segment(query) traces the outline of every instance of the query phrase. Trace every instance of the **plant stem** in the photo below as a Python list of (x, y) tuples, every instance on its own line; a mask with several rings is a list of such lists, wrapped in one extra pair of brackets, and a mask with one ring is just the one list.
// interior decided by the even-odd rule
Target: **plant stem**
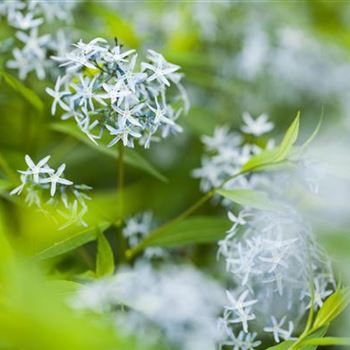
[(234, 179), (248, 172), (246, 171), (239, 171), (231, 177), (224, 182), (222, 184), (219, 188), (215, 188), (210, 191), (203, 196), (187, 209), (183, 212), (173, 219), (157, 228), (151, 232), (146, 238), (133, 248), (126, 251), (127, 259), (131, 259), (151, 242), (165, 231), (183, 220), (189, 216), (209, 200), (214, 195), (217, 190), (222, 188), (225, 184)]
[(118, 190), (119, 194), (118, 199), (118, 206), (119, 208), (118, 219), (116, 223), (117, 226), (121, 226), (123, 221), (124, 213), (124, 147), (121, 141), (118, 145)]
[(155, 229), (142, 241), (138, 245), (131, 249), (126, 252), (127, 259), (131, 259), (138, 253), (150, 242), (156, 238), (168, 229), (172, 227), (186, 218), (194, 212), (211, 198), (214, 194), (216, 190), (212, 190), (203, 196), (187, 209), (183, 212), (173, 219)]

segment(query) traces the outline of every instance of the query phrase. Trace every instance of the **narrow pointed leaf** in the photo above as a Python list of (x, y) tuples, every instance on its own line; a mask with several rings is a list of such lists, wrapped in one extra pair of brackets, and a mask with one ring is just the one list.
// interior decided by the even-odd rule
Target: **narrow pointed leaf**
[(299, 131), (300, 114), (299, 111), (296, 117), (288, 129), (280, 145), (275, 148), (271, 150), (265, 150), (259, 154), (253, 157), (245, 164), (243, 166), (241, 170), (245, 172), (260, 169), (268, 165), (273, 165), (274, 163), (278, 163), (284, 161), (287, 157), (291, 151), (293, 146), (297, 139)]
[(294, 342), (290, 340), (286, 341), (284, 341), (278, 344), (267, 348), (266, 350), (287, 350), (291, 347)]
[(350, 338), (330, 337), (325, 337), (323, 338), (318, 338), (310, 339), (305, 341), (304, 344), (314, 345), (321, 346), (330, 346), (334, 345), (339, 346), (350, 346)]
[(265, 210), (277, 210), (279, 209), (278, 205), (271, 200), (266, 193), (259, 191), (252, 190), (248, 189), (238, 189), (230, 190), (220, 189), (215, 192), (220, 195), (234, 202), (243, 206), (247, 206), (258, 209)]
[(203, 243), (215, 242), (223, 238), (230, 226), (229, 220), (225, 218), (208, 217), (202, 216), (204, 217), (193, 217), (183, 221), (164, 231), (159, 235), (149, 240), (145, 239), (145, 246), (165, 246), (169, 247)]
[(345, 308), (349, 302), (349, 294), (348, 290), (344, 289), (339, 289), (332, 294), (332, 295), (327, 298), (322, 307), (317, 314), (313, 327), (315, 329), (327, 325), (339, 315)]
[(114, 257), (113, 252), (108, 241), (103, 233), (104, 232), (101, 232), (98, 237), (97, 247), (96, 270), (96, 275), (99, 277), (107, 276), (108, 275), (112, 275), (114, 271)]
[(300, 116), (300, 112), (298, 112), (296, 117), (288, 129), (281, 143), (277, 149), (278, 149), (276, 156), (275, 162), (283, 161), (288, 155), (296, 141), (298, 137), (299, 132)]
[(55, 243), (51, 246), (44, 250), (38, 253), (37, 256), (40, 259), (46, 259), (61, 255), (73, 250), (89, 242), (96, 240), (99, 230), (103, 230), (107, 228), (108, 224), (104, 224), (98, 229), (95, 227), (92, 228), (90, 227), (80, 231), (76, 234)]
[(0, 70), (0, 75), (8, 85), (23, 97), (34, 107), (39, 111), (43, 110), (44, 105), (42, 101), (36, 93), (27, 87), (21, 82), (18, 79), (2, 70)]

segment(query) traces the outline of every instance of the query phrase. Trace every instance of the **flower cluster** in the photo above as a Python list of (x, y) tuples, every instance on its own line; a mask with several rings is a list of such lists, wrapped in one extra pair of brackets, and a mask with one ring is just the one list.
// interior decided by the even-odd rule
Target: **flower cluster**
[(59, 29), (55, 35), (47, 34), (40, 35), (39, 28), (44, 25), (45, 21), (69, 21), (71, 9), (73, 8), (75, 2), (59, 2), (31, 0), (27, 1), (15, 0), (5, 0), (0, 3), (0, 20), (2, 16), (6, 18), (10, 26), (15, 28), (16, 32), (15, 36), (18, 42), (18, 47), (14, 47), (12, 51), (13, 58), (6, 63), (7, 67), (18, 70), (19, 79), (25, 79), (30, 72), (35, 72), (39, 79), (45, 79), (47, 69), (54, 67), (48, 57), (51, 53), (64, 54), (68, 48), (67, 35), (63, 30)]
[[(127, 239), (129, 247), (131, 248), (135, 246), (151, 232), (151, 230), (155, 228), (157, 223), (154, 220), (152, 212), (143, 212), (145, 213), (140, 213), (126, 219), (124, 227), (122, 231), (124, 237)], [(166, 251), (159, 247), (149, 247), (144, 250), (143, 254), (146, 259), (153, 259), (162, 258), (166, 256)]]
[[(245, 207), (237, 214), (233, 213), (231, 201), (223, 200), (222, 204), (228, 209), (228, 217), (232, 225), (225, 238), (218, 242), (218, 257), (224, 257), (231, 290), (227, 290), (227, 301), (218, 323), (222, 339), (221, 344), (222, 348), (232, 347), (237, 350), (253, 349), (261, 343), (252, 331), (258, 329), (271, 334), (276, 342), (283, 340), (292, 339), (295, 330), (308, 309), (321, 307), (324, 301), (336, 288), (331, 266), (326, 254), (316, 243), (311, 229), (288, 200), (287, 187), (300, 180), (288, 172), (280, 172), (276, 174), (253, 173), (230, 180), (253, 155), (258, 154), (264, 149), (272, 147), (275, 142), (271, 139), (263, 143), (259, 137), (272, 130), (273, 125), (264, 114), (255, 119), (247, 113), (243, 113), (244, 124), (241, 128), (243, 134), (231, 132), (227, 127), (217, 128), (212, 137), (204, 136), (203, 141), (209, 155), (204, 158), (200, 169), (194, 170), (194, 176), (201, 178), (201, 187), (204, 192), (213, 188), (224, 187), (228, 189), (241, 188), (258, 190), (267, 189), (278, 204), (279, 209), (266, 211)], [(253, 143), (246, 143), (244, 139), (249, 139)], [(266, 144), (262, 149), (258, 144)], [(278, 185), (282, 178), (283, 184)], [(305, 187), (310, 190), (306, 182)]]
[(66, 55), (52, 58), (59, 62), (61, 67), (65, 67), (65, 74), (57, 79), (54, 89), (46, 88), (47, 93), (53, 97), (52, 114), (56, 114), (57, 104), (66, 112), (62, 116), (63, 120), (72, 118), (83, 132), (96, 144), (107, 131), (112, 138), (109, 147), (120, 141), (126, 146), (133, 147), (135, 139), (147, 149), (152, 141), (159, 139), (158, 132), (163, 139), (170, 134), (180, 132), (181, 128), (176, 122), (182, 111), (188, 109), (188, 102), (184, 88), (180, 83), (182, 76), (178, 71), (180, 67), (166, 61), (162, 55), (152, 50), (148, 50), (148, 62), (141, 62), (140, 68), (137, 62), (137, 55), (134, 50), (123, 51), (120, 45), (111, 46), (103, 38), (97, 38), (87, 43), (79, 40), (74, 49)]
[[(311, 229), (302, 220), (298, 214), (290, 209), (278, 212), (266, 212), (243, 209), (237, 217), (230, 214), (230, 218), (235, 223), (225, 238), (219, 242), (219, 255), (225, 257), (226, 269), (235, 284), (239, 286), (236, 290), (227, 292), (227, 302), (221, 322), (225, 329), (228, 339), (222, 343), (232, 342), (232, 327), (239, 323), (244, 333), (249, 334), (249, 323), (254, 320), (267, 332), (271, 332), (276, 342), (286, 339), (291, 339), (295, 327), (294, 320), (299, 321), (305, 314), (306, 310), (312, 307), (321, 307), (324, 299), (333, 292), (335, 285), (331, 267), (326, 255), (314, 240)], [(314, 282), (314, 304), (311, 305), (310, 281)]]
[[(93, 310), (97, 312), (110, 312), (116, 319), (117, 332), (123, 331), (138, 335), (142, 343), (154, 341), (153, 345), (159, 345), (164, 336), (179, 349), (190, 350), (197, 349), (214, 350), (217, 338), (216, 323), (216, 317), (224, 300), (224, 293), (221, 287), (215, 282), (190, 266), (181, 266), (163, 265), (159, 270), (153, 269), (150, 264), (138, 264), (132, 269), (123, 269), (113, 276), (102, 280), (92, 282), (82, 287), (71, 302), (75, 308)], [(120, 310), (121, 305), (125, 306)]]
[[(253, 156), (259, 153), (264, 149), (255, 143), (256, 138), (272, 130), (274, 126), (268, 119), (266, 114), (263, 114), (254, 119), (247, 111), (243, 115), (244, 124), (241, 129), (242, 133), (234, 132), (230, 131), (228, 127), (217, 127), (214, 131), (213, 136), (203, 136), (202, 140), (206, 148), (208, 154), (203, 157), (201, 168), (193, 170), (193, 176), (201, 179), (200, 186), (202, 191), (206, 192), (213, 188), (217, 188), (223, 186), (226, 188), (240, 187), (241, 188), (250, 188), (255, 187), (256, 183), (261, 179), (262, 174), (254, 174), (249, 177), (240, 177), (230, 181), (231, 177), (238, 173), (242, 166)], [(274, 142), (271, 138), (265, 145), (266, 149), (274, 146)], [(248, 135), (255, 138), (255, 140), (246, 143), (244, 135)]]
[(92, 188), (88, 186), (75, 184), (71, 181), (64, 178), (65, 164), (60, 165), (56, 170), (50, 167), (48, 163), (50, 156), (43, 157), (36, 165), (29, 155), (25, 155), (25, 161), (28, 167), (26, 170), (19, 170), (21, 182), (20, 185), (11, 191), (10, 195), (20, 195), (23, 191), (26, 194), (25, 201), (30, 206), (34, 204), (45, 213), (42, 203), (42, 198), (47, 197), (46, 204), (57, 206), (62, 202), (64, 210), (58, 209), (58, 213), (65, 219), (65, 224), (60, 228), (63, 229), (72, 224), (79, 224), (86, 227), (87, 225), (83, 218), (87, 211), (87, 207), (86, 200), (90, 200), (90, 197), (84, 192)]

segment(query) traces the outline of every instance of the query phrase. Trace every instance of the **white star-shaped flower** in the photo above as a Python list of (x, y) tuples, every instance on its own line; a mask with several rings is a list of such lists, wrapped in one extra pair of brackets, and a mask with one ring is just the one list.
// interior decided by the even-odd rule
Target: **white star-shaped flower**
[(248, 330), (248, 321), (255, 319), (255, 315), (252, 313), (250, 313), (250, 307), (258, 302), (258, 300), (245, 300), (248, 295), (249, 291), (245, 290), (238, 298), (235, 298), (231, 292), (226, 291), (226, 295), (228, 300), (230, 304), (225, 309), (234, 312), (238, 317), (229, 322), (236, 323), (242, 323), (243, 329), (246, 333)]
[(114, 47), (110, 50), (106, 51), (105, 56), (105, 60), (108, 62), (113, 62), (118, 63), (123, 62), (127, 62), (126, 58), (136, 51), (134, 49), (123, 52), (121, 50), (121, 45), (120, 47), (119, 45)]
[(174, 81), (176, 77), (172, 74), (177, 71), (180, 67), (176, 65), (170, 63), (166, 61), (162, 55), (152, 50), (148, 50), (149, 54), (148, 57), (152, 64), (143, 62), (142, 65), (142, 69), (145, 70), (147, 69), (153, 72), (146, 80), (150, 82), (156, 80), (161, 83), (167, 85), (165, 86), (170, 86), (169, 79), (168, 81), (167, 77)]
[(89, 107), (90, 110), (93, 111), (95, 110), (93, 100), (95, 100), (101, 104), (106, 105), (102, 98), (102, 95), (98, 94), (94, 89), (97, 76), (96, 76), (91, 79), (91, 81), (89, 77), (84, 77), (81, 73), (79, 76), (80, 83), (79, 85), (74, 83), (71, 84), (75, 91), (73, 98), (72, 96), (72, 101), (77, 100), (79, 101), (79, 105), (86, 109)]
[(64, 171), (66, 166), (64, 165), (66, 164), (62, 164), (57, 170), (56, 172), (50, 174), (48, 178), (42, 179), (41, 178), (40, 183), (49, 183), (50, 185), (50, 195), (53, 196), (55, 195), (57, 184), (67, 185), (71, 185), (74, 183), (71, 181), (60, 177)]
[(110, 131), (110, 135), (115, 136), (111, 142), (109, 143), (108, 147), (110, 147), (117, 143), (118, 141), (122, 140), (122, 141), (125, 147), (126, 146), (133, 147), (133, 139), (128, 140), (130, 135), (133, 138), (140, 138), (141, 134), (130, 127), (126, 125), (122, 126), (119, 120), (116, 124), (117, 127), (115, 128), (109, 125), (106, 125), (107, 129)]
[(155, 124), (163, 123), (173, 125), (175, 124), (173, 120), (169, 119), (167, 115), (167, 110), (166, 106), (162, 108), (158, 102), (158, 100), (159, 99), (155, 98), (156, 108), (155, 108), (149, 104), (147, 105), (149, 108), (154, 114), (154, 120), (153, 120)]
[(62, 109), (64, 109), (65, 111), (69, 111), (69, 108), (67, 104), (62, 101), (62, 97), (69, 95), (70, 93), (68, 90), (60, 91), (63, 80), (59, 75), (55, 84), (55, 89), (47, 88), (45, 90), (48, 94), (54, 98), (51, 109), (51, 113), (53, 116), (56, 112), (57, 103)]
[(123, 128), (127, 121), (131, 124), (135, 126), (141, 127), (141, 125), (137, 118), (137, 114), (139, 114), (144, 105), (143, 103), (133, 106), (130, 110), (129, 103), (125, 102), (125, 108), (123, 109), (116, 107), (113, 106), (114, 110), (118, 112), (119, 116), (118, 117), (120, 120), (120, 124)]
[(50, 168), (47, 164), (47, 163), (51, 156), (47, 156), (42, 159), (36, 164), (32, 160), (29, 155), (25, 155), (25, 159), (27, 166), (28, 164), (29, 169), (25, 171), (19, 171), (21, 174), (26, 175), (32, 175), (35, 183), (39, 183), (40, 180), (39, 177), (40, 174), (50, 174), (54, 172), (54, 170)]

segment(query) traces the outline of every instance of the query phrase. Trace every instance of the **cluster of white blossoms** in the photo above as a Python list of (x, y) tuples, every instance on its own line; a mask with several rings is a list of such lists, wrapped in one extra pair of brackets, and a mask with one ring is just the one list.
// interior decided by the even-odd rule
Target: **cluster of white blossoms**
[[(235, 332), (243, 332), (249, 338), (253, 337), (251, 329), (262, 329), (266, 332), (272, 334), (276, 342), (292, 339), (293, 333), (305, 315), (310, 307), (318, 308), (322, 306), (323, 302), (336, 288), (331, 266), (326, 254), (317, 244), (314, 239), (310, 228), (295, 211), (290, 208), (276, 212), (268, 211), (256, 211), (244, 208), (237, 216), (228, 213), (233, 225), (224, 239), (219, 242), (218, 255), (225, 258), (226, 268), (235, 289), (227, 291), (227, 302), (220, 323), (225, 338), (222, 342), (223, 346), (235, 342)], [(314, 302), (312, 306), (311, 290), (314, 289)], [(246, 349), (244, 346), (236, 349)]]
[(118, 332), (124, 331), (132, 335), (136, 334), (142, 344), (149, 343), (154, 346), (161, 344), (164, 337), (179, 349), (190, 350), (196, 349), (209, 350), (215, 350), (217, 338), (216, 317), (225, 298), (223, 289), (213, 280), (189, 266), (162, 265), (160, 269), (152, 268), (150, 264), (139, 263), (132, 269), (122, 269), (112, 277), (92, 282), (81, 288), (71, 302), (75, 308), (93, 310), (97, 312), (110, 312), (115, 318)]
[[(276, 342), (293, 338), (293, 333), (300, 325), (310, 307), (317, 308), (322, 307), (323, 301), (335, 290), (335, 283), (330, 262), (326, 255), (314, 240), (312, 230), (288, 201), (288, 189), (292, 183), (299, 180), (289, 173), (280, 172), (276, 175), (264, 173), (254, 173), (240, 176), (232, 180), (230, 178), (239, 173), (241, 168), (253, 156), (260, 153), (264, 149), (273, 147), (274, 141), (270, 139), (263, 141), (259, 137), (272, 130), (273, 125), (264, 114), (255, 119), (246, 112), (243, 116), (244, 125), (240, 128), (243, 133), (232, 132), (226, 127), (215, 129), (213, 137), (203, 136), (203, 141), (209, 156), (204, 157), (201, 168), (193, 171), (194, 176), (201, 179), (201, 189), (207, 192), (214, 188), (241, 189), (268, 190), (276, 202), (279, 209), (266, 211), (245, 207), (237, 214), (233, 213), (231, 201), (225, 200), (221, 202), (228, 210), (228, 217), (232, 225), (225, 238), (218, 242), (218, 257), (224, 257), (230, 289), (226, 293), (227, 298), (223, 313), (218, 322), (222, 339), (220, 343), (222, 349), (248, 350), (259, 346), (262, 342), (256, 339), (256, 331), (270, 333)], [(309, 184), (304, 184), (310, 191)], [(311, 290), (315, 293), (312, 299)], [(262, 149), (258, 144), (265, 145)]]
[(25, 161), (28, 167), (26, 170), (19, 170), (20, 175), (21, 184), (10, 192), (10, 195), (19, 195), (25, 192), (25, 201), (30, 206), (34, 204), (45, 213), (45, 210), (42, 204), (42, 200), (45, 199), (45, 203), (49, 205), (56, 206), (63, 203), (63, 209), (58, 209), (58, 213), (64, 218), (65, 224), (59, 228), (63, 229), (72, 224), (78, 224), (84, 226), (88, 226), (84, 220), (84, 216), (87, 211), (87, 207), (86, 200), (90, 200), (90, 197), (84, 192), (92, 188), (88, 186), (75, 184), (64, 177), (65, 164), (60, 165), (56, 170), (50, 167), (48, 163), (50, 156), (43, 157), (36, 165), (29, 155), (25, 155)]
[(0, 20), (3, 18), (7, 20), (8, 24), (16, 30), (15, 36), (17, 43), (14, 42), (8, 46), (15, 46), (12, 51), (13, 58), (5, 63), (8, 68), (18, 70), (19, 79), (25, 80), (30, 72), (35, 72), (38, 79), (44, 79), (48, 70), (52, 71), (54, 66), (49, 58), (53, 53), (60, 55), (65, 53), (68, 49), (67, 34), (61, 29), (54, 34), (40, 34), (40, 29), (46, 22), (59, 21), (69, 22), (71, 18), (70, 14), (72, 9), (76, 4), (72, 1), (68, 2), (64, 1), (14, 0), (2, 0), (0, 3)]
[[(261, 178), (262, 174), (254, 174), (249, 177), (239, 177), (230, 181), (231, 177), (238, 173), (242, 166), (253, 156), (260, 153), (263, 149), (254, 142), (250, 143), (245, 142), (244, 134), (255, 138), (259, 137), (271, 131), (274, 127), (273, 123), (269, 121), (266, 114), (262, 114), (254, 119), (247, 111), (243, 115), (244, 124), (240, 130), (245, 134), (230, 131), (228, 127), (217, 127), (214, 131), (213, 136), (203, 136), (202, 140), (208, 153), (203, 157), (201, 167), (193, 171), (193, 177), (201, 179), (200, 186), (202, 191), (206, 192), (214, 188), (221, 187), (223, 184), (225, 188), (252, 188)], [(267, 148), (272, 148), (275, 140), (269, 139), (265, 146)]]
[(135, 50), (123, 50), (121, 44), (110, 45), (103, 38), (97, 38), (87, 43), (80, 40), (72, 51), (62, 57), (52, 57), (59, 62), (61, 67), (65, 67), (65, 73), (57, 79), (54, 89), (46, 88), (47, 93), (53, 97), (52, 114), (56, 113), (57, 104), (65, 113), (60, 117), (64, 120), (72, 118), (81, 130), (95, 143), (102, 138), (106, 131), (112, 138), (109, 147), (120, 141), (127, 147), (134, 147), (135, 139), (147, 149), (152, 141), (159, 140), (159, 135), (164, 138), (173, 133), (181, 132), (182, 129), (176, 122), (183, 110), (188, 111), (188, 102), (186, 93), (181, 83), (182, 74), (178, 72), (180, 67), (166, 61), (162, 55), (152, 50), (148, 50), (147, 62), (138, 63)]
[[(139, 213), (133, 216), (126, 219), (125, 224), (122, 231), (123, 236), (127, 239), (129, 248), (131, 248), (137, 245), (142, 239), (146, 238), (151, 231), (157, 227), (157, 223), (154, 219), (153, 213), (149, 211), (147, 212)], [(163, 258), (167, 255), (165, 250), (159, 247), (147, 247), (143, 252), (144, 258), (149, 259), (156, 259)]]

